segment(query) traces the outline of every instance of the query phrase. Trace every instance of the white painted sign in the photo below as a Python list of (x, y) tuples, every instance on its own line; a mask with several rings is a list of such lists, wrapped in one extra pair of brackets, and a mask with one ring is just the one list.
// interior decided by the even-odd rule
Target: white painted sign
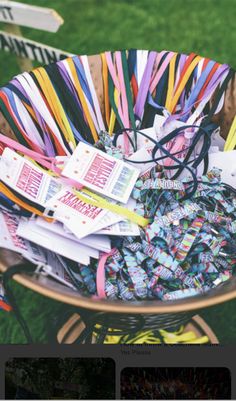
[(45, 64), (56, 62), (66, 57), (73, 56), (73, 54), (66, 52), (62, 50), (51, 47), (45, 45), (22, 37), (15, 35), (7, 33), (4, 31), (0, 31), (0, 50), (6, 51), (14, 54), (20, 57), (27, 58), (31, 60), (34, 60), (40, 63)]
[(56, 32), (59, 28), (64, 22), (62, 18), (55, 10), (48, 8), (28, 5), (16, 2), (5, 0), (0, 0), (0, 21), (6, 22), (6, 23), (24, 26), (47, 31), (52, 32)]

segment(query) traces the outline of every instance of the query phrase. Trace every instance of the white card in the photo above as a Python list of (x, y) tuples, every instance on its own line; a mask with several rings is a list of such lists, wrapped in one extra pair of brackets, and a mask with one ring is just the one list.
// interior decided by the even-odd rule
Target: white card
[[(139, 226), (136, 224), (128, 220), (124, 219), (122, 219), (122, 220), (116, 223), (106, 227), (95, 232), (94, 234), (101, 234), (114, 235), (119, 236), (117, 235), (124, 236), (139, 236), (140, 234)], [(132, 198), (130, 198), (126, 206), (126, 208), (132, 211), (134, 211), (134, 210), (136, 206), (136, 201)]]
[[(139, 130), (141, 132), (145, 134), (143, 136), (140, 132), (136, 134), (137, 142), (137, 151), (144, 148), (149, 147), (153, 147), (156, 145), (155, 144), (151, 139), (157, 140), (157, 135), (154, 127), (155, 126), (151, 127)], [(124, 134), (118, 137), (116, 146), (123, 150), (124, 153)], [(128, 132), (129, 137), (131, 138), (134, 143), (135, 141), (135, 137), (133, 132)], [(133, 151), (131, 145), (130, 147), (130, 151)]]
[(36, 261), (44, 262), (45, 260), (44, 253), (40, 247), (21, 237), (17, 234), (17, 230), (21, 220), (21, 218), (8, 212), (7, 210), (1, 209), (0, 214), (0, 228), (1, 226), (0, 235), (0, 247), (2, 247), (19, 253), (28, 259), (32, 259)]
[(154, 121), (154, 128), (156, 133), (156, 137), (157, 137), (159, 141), (160, 139), (168, 134), (174, 130), (178, 128), (183, 127), (183, 130), (186, 125), (190, 125), (184, 122), (177, 120), (176, 119), (168, 122), (168, 123), (165, 124), (167, 118), (164, 116), (163, 116), (156, 114)]
[(94, 234), (98, 231), (113, 224), (115, 224), (119, 222), (124, 220), (124, 218), (122, 216), (114, 214), (115, 213), (109, 212), (98, 222), (98, 224), (94, 226), (90, 232), (90, 234), (94, 233)]
[(209, 166), (208, 171), (215, 167), (220, 169), (222, 170), (221, 175), (221, 180), (222, 182), (230, 185), (234, 188), (236, 188), (236, 150), (231, 150), (233, 151), (229, 151), (213, 153), (209, 154)]
[(29, 240), (47, 249), (52, 250), (57, 253), (67, 258), (86, 265), (90, 264), (90, 258), (83, 246), (74, 241), (71, 240), (54, 233), (50, 232), (35, 224), (33, 220), (27, 221), (21, 221), (17, 230), (17, 234), (24, 238)]
[(132, 221), (125, 220), (112, 225), (98, 231), (93, 234), (104, 234), (118, 236), (140, 236), (140, 232), (139, 228), (137, 224), (130, 222)]
[(220, 151), (222, 151), (224, 150), (225, 142), (224, 137), (223, 139), (220, 135), (220, 128), (217, 128), (213, 134), (211, 136), (211, 146), (216, 146), (218, 147)]
[(128, 163), (135, 166), (136, 168), (140, 170), (140, 175), (149, 170), (157, 164), (155, 162), (143, 163), (132, 163), (132, 161), (141, 161), (139, 162), (146, 161), (151, 161), (152, 159), (152, 151), (153, 147), (143, 147), (131, 155), (128, 159), (129, 160)]
[(80, 240), (72, 233), (65, 227), (64, 227), (62, 223), (55, 221), (51, 223), (40, 217), (36, 217), (36, 224), (37, 224), (45, 229), (53, 232), (57, 234), (73, 240), (80, 243), (104, 252), (109, 252), (111, 249), (111, 244), (109, 239), (106, 235), (102, 235), (98, 236), (92, 235), (87, 236)]
[(57, 179), (52, 178), (51, 176), (31, 162), (18, 154), (9, 148), (5, 148), (0, 161), (0, 176), (1, 180), (14, 190), (28, 199), (45, 207), (46, 202), (60, 190), (62, 186), (61, 182)]
[(62, 171), (63, 175), (72, 179), (92, 190), (102, 195), (104, 195), (122, 203), (127, 203), (131, 192), (139, 175), (139, 170), (133, 167), (128, 164), (82, 142), (80, 142), (76, 148), (73, 154)]
[(70, 288), (76, 290), (76, 288), (73, 284), (72, 280), (68, 274), (60, 258), (60, 256), (50, 251), (46, 251), (46, 255), (47, 263), (46, 265), (42, 267), (42, 272), (51, 277), (57, 281), (65, 285)]
[[(75, 235), (80, 239), (86, 236), (92, 232), (94, 227), (102, 220), (108, 215), (108, 211), (86, 203), (80, 200), (72, 191), (70, 187), (65, 187), (52, 198), (47, 202), (47, 207), (54, 209), (54, 216), (57, 220), (61, 222)], [(80, 191), (85, 197), (90, 198), (86, 194)]]

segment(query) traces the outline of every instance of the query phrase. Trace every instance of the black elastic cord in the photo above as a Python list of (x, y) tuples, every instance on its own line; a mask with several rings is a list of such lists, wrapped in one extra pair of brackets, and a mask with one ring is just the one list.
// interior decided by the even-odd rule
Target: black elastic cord
[[(116, 146), (118, 138), (124, 131), (129, 132), (135, 132), (145, 137), (155, 144), (152, 153), (152, 161), (156, 161), (155, 156), (157, 150), (161, 150), (165, 155), (165, 157), (171, 158), (173, 160), (177, 163), (177, 165), (171, 166), (165, 166), (165, 168), (169, 170), (178, 169), (178, 171), (175, 175), (175, 179), (180, 173), (180, 168), (182, 172), (182, 170), (187, 169), (190, 173), (193, 179), (194, 184), (192, 189), (189, 193), (186, 189), (186, 195), (181, 199), (184, 200), (189, 198), (196, 192), (197, 186), (197, 179), (196, 175), (192, 169), (188, 166), (188, 162), (196, 144), (201, 136), (201, 131), (204, 135), (204, 141), (201, 149), (200, 160), (203, 160), (207, 153), (209, 149), (211, 142), (210, 136), (210, 132), (208, 132), (207, 127), (203, 128), (202, 126), (190, 125), (185, 126), (177, 128), (160, 140), (159, 142), (150, 137), (143, 132), (139, 130), (134, 130), (130, 128), (129, 129), (125, 128), (117, 132), (114, 136), (113, 142), (114, 146)], [(187, 161), (186, 158), (183, 162), (176, 158), (176, 157), (163, 147), (163, 145), (172, 140), (180, 133), (181, 133), (188, 128), (194, 128), (198, 129), (198, 131), (194, 138), (187, 155)], [(196, 159), (194, 163), (197, 167)]]
[(6, 297), (13, 309), (13, 314), (14, 312), (15, 316), (23, 331), (27, 341), (27, 343), (33, 343), (33, 340), (31, 335), (27, 324), (22, 315), (18, 306), (18, 304), (13, 293), (10, 285), (10, 281), (15, 274), (26, 273), (32, 273), (36, 270), (34, 269), (36, 268), (34, 264), (28, 261), (26, 261), (23, 263), (17, 264), (10, 267), (4, 272), (2, 276), (3, 280), (3, 285), (5, 292)]

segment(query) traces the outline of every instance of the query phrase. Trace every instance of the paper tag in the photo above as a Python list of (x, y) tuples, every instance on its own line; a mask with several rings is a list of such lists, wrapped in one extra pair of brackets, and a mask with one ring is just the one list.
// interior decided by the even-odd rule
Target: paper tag
[(89, 235), (83, 238), (84, 239), (79, 239), (71, 232), (65, 227), (64, 227), (62, 223), (55, 221), (53, 223), (49, 222), (44, 219), (40, 217), (36, 218), (36, 224), (37, 224), (47, 230), (55, 233), (62, 236), (78, 242), (80, 243), (104, 252), (109, 252), (111, 249), (111, 243), (108, 237), (104, 235), (100, 235), (99, 237), (94, 235)]
[(17, 230), (17, 234), (24, 238), (29, 240), (47, 249), (52, 250), (57, 253), (67, 258), (86, 265), (90, 264), (90, 257), (87, 251), (83, 245), (78, 244), (78, 242), (66, 238), (54, 233), (50, 232), (35, 224), (34, 220), (27, 221), (21, 221)]
[(154, 127), (156, 134), (156, 136), (158, 139), (159, 140), (174, 130), (179, 128), (182, 127), (184, 131), (185, 126), (190, 125), (178, 120), (171, 120), (167, 123), (165, 125), (165, 123), (167, 119), (165, 116), (163, 116), (156, 114), (155, 116), (154, 123)]
[[(93, 231), (95, 226), (102, 220), (103, 222), (108, 213), (108, 211), (86, 203), (80, 200), (72, 191), (69, 187), (65, 187), (52, 198), (47, 203), (47, 207), (51, 208), (55, 211), (54, 213), (54, 217), (61, 222), (75, 235), (80, 239), (86, 236)], [(89, 199), (89, 196), (81, 191), (79, 192)], [(109, 225), (109, 220), (107, 224)]]
[(128, 164), (84, 143), (80, 142), (63, 170), (63, 175), (72, 179), (92, 190), (98, 193), (106, 196), (123, 203), (127, 203), (131, 192), (139, 175), (139, 170), (133, 167)]
[(1, 209), (0, 214), (0, 224), (1, 228), (0, 233), (0, 247), (14, 251), (19, 253), (26, 258), (32, 259), (36, 261), (44, 262), (45, 258), (42, 250), (36, 245), (28, 241), (21, 237), (17, 234), (17, 230), (21, 220), (19, 216), (14, 215), (3, 209)]
[(57, 179), (52, 178), (51, 176), (31, 162), (18, 154), (9, 148), (5, 148), (0, 161), (0, 176), (1, 180), (14, 190), (28, 199), (45, 207), (46, 202), (60, 190), (62, 186), (61, 182)]
[[(222, 183), (225, 183), (232, 186), (234, 188), (236, 188), (236, 149), (231, 151), (219, 152), (215, 153), (211, 153), (209, 154), (209, 158), (208, 171), (209, 171), (214, 168), (214, 167), (222, 170), (221, 175), (221, 179)], [(202, 175), (203, 171), (203, 163), (201, 163), (197, 171), (199, 177)]]
[(224, 137), (223, 139), (220, 135), (220, 128), (218, 128), (212, 133), (211, 138), (211, 146), (216, 146), (218, 147), (220, 151), (222, 151), (224, 150), (225, 142)]
[(140, 232), (139, 228), (137, 224), (130, 222), (132, 221), (125, 220), (107, 227), (94, 233), (95, 234), (102, 234), (118, 236), (140, 236)]
[(70, 288), (76, 290), (76, 288), (73, 284), (71, 278), (67, 272), (64, 265), (61, 260), (60, 256), (50, 251), (46, 251), (46, 253), (47, 265), (43, 266), (42, 268), (42, 272), (51, 277), (57, 281), (65, 285)]
[[(109, 225), (102, 229), (97, 230), (94, 234), (101, 234), (114, 235), (119, 236), (117, 235), (124, 236), (138, 236), (140, 235), (140, 231), (138, 225), (128, 220), (121, 220), (114, 224)], [(134, 210), (136, 206), (136, 201), (132, 198), (130, 198), (126, 206), (126, 208), (132, 211), (134, 211)]]
[[(149, 171), (150, 169), (156, 165), (156, 163), (154, 162), (150, 162), (152, 159), (152, 151), (153, 147), (145, 147), (147, 148), (142, 148), (140, 149), (136, 152), (131, 155), (128, 159), (127, 163), (132, 164), (138, 169), (140, 170), (140, 175), (145, 172)], [(133, 161), (137, 161), (141, 162), (143, 161), (144, 163), (132, 163)], [(146, 164), (145, 162), (149, 161)]]

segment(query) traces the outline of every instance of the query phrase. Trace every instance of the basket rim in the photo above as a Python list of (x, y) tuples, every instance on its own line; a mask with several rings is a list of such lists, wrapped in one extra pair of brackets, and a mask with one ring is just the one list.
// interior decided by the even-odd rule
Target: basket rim
[[(171, 301), (152, 300), (148, 301), (126, 302), (119, 300), (114, 300), (116, 301), (94, 298), (90, 298), (82, 296), (78, 292), (74, 292), (59, 283), (54, 288), (50, 288), (50, 285), (44, 286), (40, 280), (22, 273), (22, 275), (16, 274), (13, 278), (18, 283), (29, 289), (54, 300), (80, 308), (87, 309), (92, 311), (103, 312), (121, 313), (128, 314), (132, 313), (137, 314), (154, 314), (177, 313), (193, 311), (217, 305), (236, 298), (236, 277), (232, 278), (235, 280), (235, 287), (226, 293), (220, 294), (216, 294), (212, 296), (208, 293), (196, 296), (188, 297), (179, 300)], [(0, 271), (4, 272), (8, 268), (0, 261)], [(54, 281), (47, 278), (51, 283)], [(59, 287), (62, 291), (58, 290)]]

